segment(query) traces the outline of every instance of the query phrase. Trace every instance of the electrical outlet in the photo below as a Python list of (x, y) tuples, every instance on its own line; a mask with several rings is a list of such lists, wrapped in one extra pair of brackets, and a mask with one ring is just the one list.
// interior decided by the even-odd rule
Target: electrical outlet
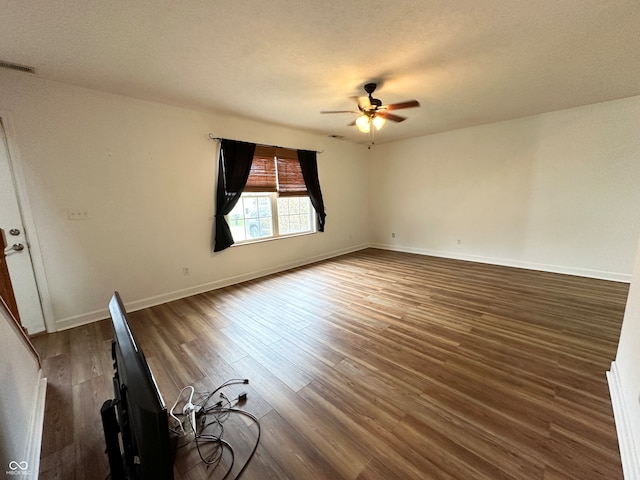
[(188, 276), (190, 275), (189, 268), (190, 267), (183, 267), (182, 272), (183, 270), (183, 274), (184, 276)]
[(391, 235), (392, 238), (395, 238), (396, 234), (392, 232)]

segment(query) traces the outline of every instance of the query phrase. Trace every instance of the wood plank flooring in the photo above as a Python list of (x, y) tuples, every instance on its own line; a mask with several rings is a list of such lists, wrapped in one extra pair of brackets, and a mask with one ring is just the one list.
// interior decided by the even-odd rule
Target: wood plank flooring
[[(605, 374), (615, 356), (628, 288), (626, 284), (370, 249), (319, 263), (129, 314), (131, 327), (147, 357), (169, 408), (185, 384), (208, 391), (230, 378), (250, 378), (250, 384), (232, 388), (230, 395), (245, 389), (249, 397), (242, 407), (259, 417), (262, 432), (258, 448), (242, 479), (304, 479), (391, 480), (395, 479), (534, 480), (622, 480), (621, 465)], [(41, 479), (104, 479), (109, 475), (98, 408), (111, 396), (110, 322), (106, 321), (34, 338), (49, 381), (42, 452)], [(221, 478), (224, 469), (205, 469), (189, 446), (181, 449), (174, 471), (177, 479)], [(237, 433), (228, 433), (235, 443), (237, 472), (257, 433), (251, 422), (240, 422)], [(128, 292), (120, 292), (126, 304)]]

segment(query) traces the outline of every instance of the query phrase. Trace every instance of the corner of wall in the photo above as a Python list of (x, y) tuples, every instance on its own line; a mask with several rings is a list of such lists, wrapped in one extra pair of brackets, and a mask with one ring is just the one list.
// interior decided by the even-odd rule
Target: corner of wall
[(609, 386), (612, 405), (618, 437), (622, 466), (625, 479), (632, 480), (640, 479), (640, 460), (634, 439), (628, 412), (625, 406), (622, 390), (621, 382), (615, 360), (611, 365), (611, 369), (607, 373), (607, 378)]

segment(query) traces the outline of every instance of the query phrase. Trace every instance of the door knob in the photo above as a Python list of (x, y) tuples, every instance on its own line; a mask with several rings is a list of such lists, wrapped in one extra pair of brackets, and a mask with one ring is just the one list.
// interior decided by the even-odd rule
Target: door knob
[(20, 234), (20, 230), (14, 228), (9, 230), (10, 235), (15, 236), (21, 235)]
[(11, 249), (18, 252), (24, 250), (24, 245), (20, 243), (18, 243), (13, 245), (12, 245)]

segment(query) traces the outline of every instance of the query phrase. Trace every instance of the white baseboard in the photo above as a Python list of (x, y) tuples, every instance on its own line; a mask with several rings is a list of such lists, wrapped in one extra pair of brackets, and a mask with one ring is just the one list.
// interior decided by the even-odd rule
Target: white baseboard
[[(467, 261), (564, 274), (629, 283), (632, 275), (618, 273), (543, 264), (496, 258), (462, 254), (451, 252), (422, 249), (386, 244), (362, 244), (337, 251), (328, 252), (318, 256), (301, 259), (289, 263), (276, 265), (269, 268), (223, 279), (155, 296), (129, 302), (125, 305), (128, 311), (135, 311), (224, 287), (305, 265), (361, 250), (371, 247), (381, 249)], [(57, 331), (68, 329), (108, 318), (108, 308), (98, 310), (55, 321)]]
[(371, 248), (377, 248), (387, 250), (431, 256), (496, 265), (540, 271), (607, 280), (627, 283), (631, 283), (631, 274), (627, 274), (597, 270), (537, 263), (508, 259), (489, 257), (444, 251), (424, 249), (409, 247), (387, 244), (371, 244)]
[(615, 361), (611, 365), (611, 369), (607, 372), (607, 376), (618, 439), (624, 478), (627, 480), (640, 480), (640, 460), (636, 447), (627, 411), (622, 393), (622, 387)]
[[(130, 312), (166, 303), (172, 301), (244, 282), (309, 264), (343, 255), (368, 248), (368, 243), (344, 249), (330, 252), (320, 255), (297, 260), (289, 263), (275, 265), (269, 268), (240, 275), (229, 277), (215, 281), (155, 296), (133, 301), (126, 302), (125, 307)], [(57, 332), (108, 318), (110, 314), (106, 308), (63, 319), (56, 321)]]
[(45, 404), (47, 384), (47, 379), (41, 376), (43, 371), (40, 369), (40, 377), (38, 384), (30, 426), (28, 442), (27, 446), (26, 459), (28, 463), (28, 470), (29, 474), (28, 478), (35, 480), (39, 478), (39, 473), (42, 439), (44, 423)]

